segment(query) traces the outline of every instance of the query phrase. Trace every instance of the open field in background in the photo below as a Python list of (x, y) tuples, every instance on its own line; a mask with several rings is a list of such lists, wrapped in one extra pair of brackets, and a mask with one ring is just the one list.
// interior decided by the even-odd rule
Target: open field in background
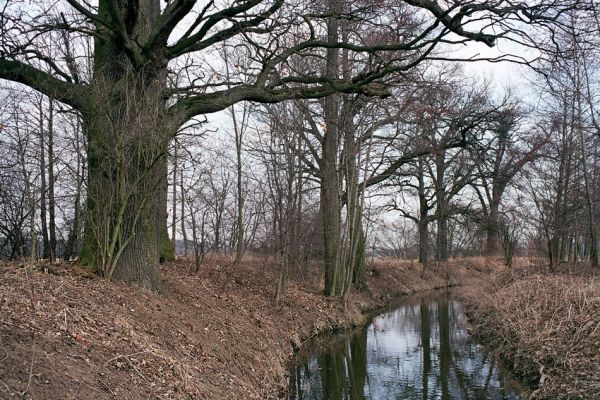
[[(376, 259), (368, 264), (369, 292), (352, 293), (346, 301), (322, 297), (318, 264), (308, 263), (304, 270), (291, 271), (288, 294), (282, 302), (274, 305), (272, 298), (277, 268), (274, 258), (249, 256), (230, 273), (229, 258), (208, 258), (197, 275), (189, 274), (190, 266), (182, 261), (164, 266), (162, 271), (166, 289), (160, 296), (119, 283), (104, 281), (69, 263), (29, 265), (14, 263), (0, 264), (0, 397), (111, 399), (119, 398), (150, 399), (274, 399), (285, 391), (286, 364), (295, 350), (308, 338), (320, 332), (359, 325), (367, 322), (366, 314), (396, 296), (445, 286), (468, 285), (466, 292), (478, 321), (477, 332), (498, 344), (503, 339), (491, 337), (489, 332), (501, 327), (508, 340), (519, 339), (510, 331), (509, 326), (527, 329), (516, 346), (523, 346), (536, 325), (550, 319), (544, 310), (551, 306), (557, 322), (561, 313), (570, 312), (570, 323), (555, 326), (552, 341), (539, 340), (541, 349), (565, 342), (560, 338), (567, 326), (589, 336), (580, 340), (570, 337), (557, 351), (576, 351), (577, 357), (584, 357), (590, 345), (598, 355), (598, 330), (584, 324), (583, 316), (598, 320), (597, 277), (544, 276), (523, 271), (529, 263), (520, 259), (518, 272), (509, 272), (500, 264), (481, 258), (453, 260), (444, 265), (431, 264), (424, 270), (418, 262)], [(535, 296), (551, 282), (559, 295), (543, 301)], [(571, 365), (571, 371), (589, 371), (591, 359)], [(517, 320), (537, 313), (537, 317), (526, 324)], [(532, 364), (521, 355), (515, 367)], [(561, 388), (555, 380), (548, 378), (545, 385)], [(554, 376), (557, 367), (544, 369), (545, 375)], [(569, 291), (579, 281), (582, 292)], [(518, 296), (506, 302), (498, 296), (512, 296)], [(539, 286), (527, 283), (529, 279), (539, 280)], [(524, 309), (523, 313), (514, 312), (513, 307)], [(531, 368), (532, 378), (540, 368)], [(568, 284), (562, 292), (558, 289), (561, 284)], [(559, 358), (557, 364), (566, 362), (566, 358)], [(568, 303), (573, 295), (578, 302)]]

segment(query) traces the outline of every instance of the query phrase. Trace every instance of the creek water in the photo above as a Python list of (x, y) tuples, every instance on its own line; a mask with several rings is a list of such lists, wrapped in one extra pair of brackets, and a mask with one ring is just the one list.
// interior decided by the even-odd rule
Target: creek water
[(369, 326), (352, 331), (320, 338), (303, 350), (289, 372), (289, 400), (321, 399), (325, 400), (410, 399), (518, 399), (523, 387), (501, 366), (488, 349), (469, 336), (463, 305), (447, 291), (438, 292), (404, 298), (373, 319)]

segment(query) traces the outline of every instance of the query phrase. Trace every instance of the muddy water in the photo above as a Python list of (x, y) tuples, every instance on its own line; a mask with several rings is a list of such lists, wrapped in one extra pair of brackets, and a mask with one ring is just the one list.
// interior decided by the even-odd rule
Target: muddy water
[(296, 365), (291, 368), (289, 383), (290, 392), (288, 400), (324, 399), (328, 400), (401, 399), (518, 399), (521, 388), (498, 363), (486, 348), (469, 337), (463, 305), (447, 292), (437, 292), (426, 295), (406, 298), (375, 318), (369, 326), (352, 332), (321, 338), (300, 355)]

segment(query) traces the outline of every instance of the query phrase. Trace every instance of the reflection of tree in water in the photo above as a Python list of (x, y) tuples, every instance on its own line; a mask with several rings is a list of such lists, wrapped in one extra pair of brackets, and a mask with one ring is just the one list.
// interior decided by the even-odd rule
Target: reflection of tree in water
[(428, 304), (425, 303), (424, 299), (421, 299), (420, 308), (421, 334), (421, 340), (423, 359), (422, 366), (422, 399), (427, 400), (429, 393), (429, 378), (431, 370), (431, 358), (430, 335), (430, 321)]
[(434, 298), (417, 297), (390, 312), (376, 318), (370, 327), (359, 331), (347, 337), (338, 337), (338, 341), (327, 347), (327, 352), (315, 357), (295, 368), (290, 375), (290, 399), (309, 399), (356, 400), (398, 398), (417, 399), (486, 399), (517, 398), (514, 392), (500, 388), (500, 377), (494, 359), (478, 345), (469, 340), (466, 329), (466, 323), (463, 307), (445, 294)]

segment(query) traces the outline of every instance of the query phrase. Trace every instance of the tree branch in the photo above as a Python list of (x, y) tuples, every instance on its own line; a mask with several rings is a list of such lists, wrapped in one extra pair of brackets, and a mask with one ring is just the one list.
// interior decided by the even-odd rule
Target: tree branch
[(87, 103), (87, 94), (84, 86), (62, 81), (38, 69), (18, 61), (13, 61), (0, 58), (0, 79), (4, 79), (24, 84), (46, 95), (80, 110), (86, 107)]

